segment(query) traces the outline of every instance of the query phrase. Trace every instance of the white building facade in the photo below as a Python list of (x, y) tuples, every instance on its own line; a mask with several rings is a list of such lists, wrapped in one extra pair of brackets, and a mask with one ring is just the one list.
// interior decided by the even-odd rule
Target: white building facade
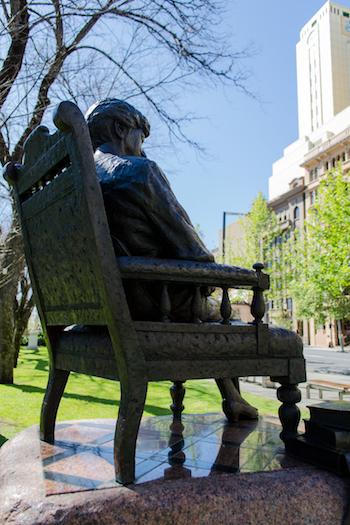
[[(301, 227), (306, 216), (308, 208), (313, 205), (320, 177), (340, 162), (346, 172), (350, 169), (350, 6), (344, 6), (328, 0), (300, 31), (300, 39), (296, 47), (297, 71), (299, 138), (284, 149), (282, 157), (273, 164), (272, 175), (269, 180), (269, 203), (276, 213), (281, 224), (295, 224), (296, 216)], [(337, 333), (333, 322), (320, 328), (315, 326), (314, 320), (301, 322), (294, 319), (294, 325), (303, 336), (306, 343), (325, 346), (337, 344)]]
[(341, 133), (350, 126), (350, 6), (345, 6), (329, 1), (310, 19), (300, 32), (300, 39), (296, 47), (297, 67), (298, 105), (299, 138), (285, 149), (282, 157), (273, 164), (273, 173), (269, 180), (269, 200), (273, 199), (289, 191), (289, 185), (292, 180), (305, 175), (305, 170), (302, 166), (305, 156), (313, 149)]

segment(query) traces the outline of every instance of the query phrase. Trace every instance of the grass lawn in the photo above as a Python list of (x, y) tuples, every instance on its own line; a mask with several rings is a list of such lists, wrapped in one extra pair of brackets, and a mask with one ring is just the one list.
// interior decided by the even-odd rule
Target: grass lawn
[[(23, 346), (21, 351), (18, 366), (15, 372), (15, 381), (13, 385), (0, 385), (0, 445), (23, 429), (39, 422), (40, 410), (48, 375), (48, 362), (46, 348), (42, 347), (38, 350), (30, 350)], [(116, 418), (119, 401), (119, 383), (103, 379), (75, 373), (71, 373), (58, 413), (58, 420), (105, 418)], [(214, 381), (209, 380), (186, 381), (186, 394), (184, 402), (186, 413), (194, 413), (217, 412), (221, 411), (221, 398)], [(165, 415), (170, 413), (169, 406), (171, 402), (169, 390), (170, 382), (150, 383), (148, 391), (144, 415)], [(258, 408), (261, 415), (273, 414), (277, 415), (279, 402), (246, 393), (244, 397), (252, 404)]]

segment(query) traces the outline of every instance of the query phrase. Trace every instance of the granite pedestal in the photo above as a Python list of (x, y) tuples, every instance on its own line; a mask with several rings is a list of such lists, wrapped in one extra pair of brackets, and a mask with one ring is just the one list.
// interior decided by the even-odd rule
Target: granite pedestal
[(19, 434), (0, 449), (0, 523), (4, 525), (89, 525), (126, 524), (139, 525), (169, 524), (296, 525), (306, 524), (341, 525), (347, 504), (348, 481), (286, 456), (278, 434), (280, 430), (277, 420), (262, 418), (258, 422), (244, 422), (228, 425), (220, 414), (184, 416), (182, 424), (171, 424), (171, 416), (144, 418), (140, 429), (136, 457), (136, 484), (124, 488), (114, 481), (113, 452), (114, 420), (93, 420), (58, 423), (54, 446), (40, 442), (37, 427), (32, 427)]

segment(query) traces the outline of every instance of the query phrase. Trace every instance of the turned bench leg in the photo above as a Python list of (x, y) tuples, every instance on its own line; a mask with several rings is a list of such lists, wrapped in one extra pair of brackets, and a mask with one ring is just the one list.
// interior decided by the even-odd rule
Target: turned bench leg
[(48, 382), (41, 410), (40, 429), (40, 438), (45, 441), (50, 443), (54, 443), (54, 436), (56, 417), (59, 406), (70, 372), (53, 368), (50, 369)]
[(114, 458), (116, 481), (126, 485), (135, 482), (135, 457), (137, 436), (144, 408), (147, 391), (147, 382), (140, 378), (139, 380), (129, 381), (126, 384), (120, 383), (121, 389), (121, 397), (114, 441)]
[(300, 411), (296, 404), (301, 401), (301, 393), (296, 384), (281, 383), (281, 385), (277, 390), (277, 399), (282, 402), (282, 404), (279, 409), (279, 416), (282, 426), (282, 431), (280, 436), (283, 441), (287, 441), (295, 438), (298, 434), (297, 430), (300, 419)]
[(183, 401), (185, 394), (185, 389), (183, 385), (186, 381), (174, 381), (172, 386), (170, 388), (170, 392), (172, 400), (172, 405), (171, 403), (170, 408), (173, 414), (173, 421), (181, 421), (182, 413), (184, 409)]

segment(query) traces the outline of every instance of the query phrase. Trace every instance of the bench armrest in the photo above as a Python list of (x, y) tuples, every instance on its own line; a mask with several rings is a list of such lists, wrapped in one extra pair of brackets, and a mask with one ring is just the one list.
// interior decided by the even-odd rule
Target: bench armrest
[(122, 279), (131, 279), (161, 281), (171, 283), (175, 282), (193, 284), (232, 288), (246, 288), (251, 289), (257, 287), (261, 290), (267, 290), (269, 287), (269, 276), (259, 271), (255, 271), (233, 266), (219, 264), (206, 262), (205, 263), (186, 260), (158, 259), (139, 257), (118, 257), (118, 262), (121, 273)]
[(170, 299), (167, 288), (168, 284), (179, 283), (193, 286), (194, 292), (192, 307), (194, 322), (200, 322), (202, 301), (201, 286), (217, 287), (222, 288), (222, 298), (220, 311), (222, 316), (222, 322), (228, 324), (231, 314), (231, 307), (228, 289), (233, 288), (246, 288), (254, 291), (251, 307), (251, 312), (256, 324), (261, 323), (265, 310), (263, 292), (269, 288), (269, 275), (262, 273), (263, 265), (258, 263), (253, 266), (254, 271), (238, 267), (205, 262), (200, 262), (184, 260), (156, 259), (140, 257), (117, 257), (122, 279), (133, 280), (161, 281), (163, 283), (160, 309), (163, 321), (168, 321), (171, 310)]

